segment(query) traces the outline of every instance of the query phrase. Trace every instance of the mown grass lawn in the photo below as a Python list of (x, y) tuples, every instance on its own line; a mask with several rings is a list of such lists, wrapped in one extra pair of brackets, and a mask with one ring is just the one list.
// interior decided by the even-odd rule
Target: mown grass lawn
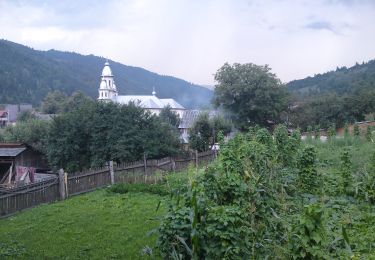
[(142, 254), (142, 250), (147, 246), (153, 249), (153, 255), (158, 255), (155, 248), (156, 240), (156, 234), (147, 234), (151, 230), (157, 228), (159, 224), (157, 217), (162, 216), (165, 212), (163, 205), (156, 211), (159, 201), (164, 198), (155, 194), (136, 192), (129, 192), (125, 194), (111, 193), (104, 189), (89, 193), (67, 199), (68, 200), (47, 205), (43, 205), (25, 211), (5, 219), (0, 219), (0, 259), (134, 259), (147, 258), (147, 255)]

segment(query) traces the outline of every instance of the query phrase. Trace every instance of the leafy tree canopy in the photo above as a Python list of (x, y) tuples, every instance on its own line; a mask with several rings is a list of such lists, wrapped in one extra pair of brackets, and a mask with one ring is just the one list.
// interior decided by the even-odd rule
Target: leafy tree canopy
[(41, 105), (41, 109), (43, 113), (50, 114), (57, 114), (63, 112), (64, 108), (65, 108), (65, 104), (67, 100), (67, 96), (63, 93), (58, 90), (54, 90), (56, 91), (49, 92), (44, 99)]
[(44, 121), (37, 119), (29, 119), (25, 121), (20, 121), (15, 125), (11, 125), (6, 128), (5, 129), (3, 136), (4, 141), (9, 142), (18, 142), (25, 143), (31, 146), (35, 149), (41, 152), (45, 152), (46, 144), (46, 137), (48, 133), (49, 126), (49, 122)]
[(177, 132), (173, 130), (172, 126), (166, 123), (156, 116), (133, 104), (127, 105), (122, 105), (86, 100), (72, 110), (61, 114), (53, 119), (48, 136), (47, 145), (47, 155), (52, 166), (65, 168), (69, 171), (75, 171), (92, 166), (97, 166), (104, 165), (107, 161), (112, 160), (118, 162), (126, 162), (138, 160), (142, 158), (144, 153), (150, 158), (160, 158), (178, 153), (179, 143)]
[(261, 66), (250, 63), (244, 64), (235, 63), (232, 65), (226, 63), (215, 73), (215, 79), (218, 83), (215, 87), (214, 97), (213, 102), (216, 107), (222, 107), (226, 110), (232, 113), (235, 125), (242, 130), (246, 129), (252, 125), (268, 126), (271, 121), (275, 122), (279, 120), (280, 113), (286, 108), (287, 94), (286, 89), (279, 79), (272, 73), (267, 65)]

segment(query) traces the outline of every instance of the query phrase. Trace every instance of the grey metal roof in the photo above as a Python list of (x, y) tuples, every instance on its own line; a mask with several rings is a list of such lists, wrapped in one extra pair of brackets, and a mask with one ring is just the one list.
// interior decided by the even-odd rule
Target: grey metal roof
[(5, 157), (14, 157), (18, 155), (27, 149), (25, 148), (27, 147), (15, 147), (13, 148), (0, 148), (0, 156)]
[(184, 111), (184, 112), (179, 125), (179, 128), (191, 128), (194, 122), (198, 117), (201, 112), (202, 111), (196, 110), (186, 110), (188, 111)]
[(219, 112), (217, 111), (210, 111), (192, 110), (186, 110), (184, 112), (180, 122), (179, 128), (191, 128), (193, 125), (195, 121), (201, 113), (208, 113), (209, 118), (211, 118), (219, 114)]

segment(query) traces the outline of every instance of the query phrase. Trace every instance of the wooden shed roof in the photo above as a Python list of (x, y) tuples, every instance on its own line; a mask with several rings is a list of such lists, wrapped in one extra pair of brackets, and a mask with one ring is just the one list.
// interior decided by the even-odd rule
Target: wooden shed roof
[(25, 145), (21, 143), (0, 143), (0, 157), (14, 157), (18, 155), (27, 149), (26, 145)]

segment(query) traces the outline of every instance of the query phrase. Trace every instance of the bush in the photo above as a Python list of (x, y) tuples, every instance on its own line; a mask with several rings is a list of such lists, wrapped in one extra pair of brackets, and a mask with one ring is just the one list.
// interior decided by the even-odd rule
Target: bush
[(316, 165), (316, 158), (317, 154), (316, 149), (312, 146), (306, 146), (302, 151), (298, 161), (299, 177), (299, 184), (301, 191), (309, 193), (309, 192), (313, 193), (317, 192), (318, 189), (320, 185), (320, 180), (317, 172)]
[(329, 259), (327, 253), (327, 237), (325, 225), (325, 219), (324, 208), (320, 204), (316, 203), (317, 204), (313, 204), (305, 206), (303, 212), (299, 218), (297, 223), (294, 224), (291, 238), (290, 239), (290, 244), (291, 258), (296, 259)]

